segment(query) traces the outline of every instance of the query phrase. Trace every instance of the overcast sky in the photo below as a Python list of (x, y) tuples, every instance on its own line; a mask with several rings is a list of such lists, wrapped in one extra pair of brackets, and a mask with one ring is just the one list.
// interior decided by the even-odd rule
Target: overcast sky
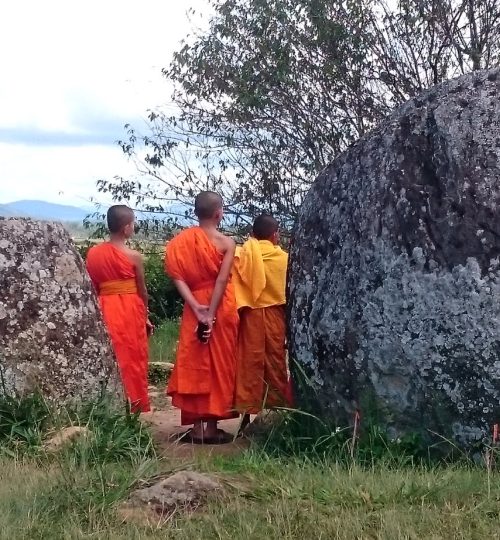
[[(72, 0), (18, 0), (2, 3), (0, 22), (0, 189), (0, 203), (23, 199), (36, 199), (86, 206), (91, 196), (96, 196), (95, 183), (98, 178), (125, 175), (133, 170), (114, 142), (123, 136), (123, 124), (130, 123), (141, 128), (148, 109), (169, 102), (171, 88), (161, 75), (161, 68), (167, 66), (180, 41), (195, 30), (205, 26), (210, 13), (206, 0), (87, 0), (83, 3)], [(200, 14), (194, 18), (187, 17), (188, 7), (194, 7)]]

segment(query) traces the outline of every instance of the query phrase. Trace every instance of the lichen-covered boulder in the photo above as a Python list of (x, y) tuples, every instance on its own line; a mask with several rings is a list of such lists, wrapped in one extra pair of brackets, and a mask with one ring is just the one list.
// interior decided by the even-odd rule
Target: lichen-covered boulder
[(115, 395), (121, 390), (115, 361), (94, 294), (82, 260), (62, 225), (23, 219), (0, 219), (0, 393), (21, 395), (40, 390), (44, 395), (58, 403), (97, 398), (104, 388)]
[(448, 437), (465, 446), (490, 434), (493, 423), (500, 422), (500, 76), (499, 70), (474, 73), (437, 86), (405, 104), (377, 129), (350, 148), (320, 174), (305, 200), (297, 223), (291, 257), (289, 292), (290, 352), (313, 386), (301, 394), (303, 398), (314, 390), (321, 411), (343, 423), (351, 422), (355, 411), (374, 416), (395, 436), (416, 431)]

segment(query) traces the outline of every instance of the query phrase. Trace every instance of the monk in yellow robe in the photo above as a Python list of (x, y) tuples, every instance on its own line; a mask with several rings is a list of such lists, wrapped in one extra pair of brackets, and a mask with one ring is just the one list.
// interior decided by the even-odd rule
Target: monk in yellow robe
[(153, 330), (147, 316), (148, 308), (148, 296), (145, 283), (143, 262), (141, 254), (127, 247), (126, 242), (134, 233), (134, 212), (125, 205), (114, 205), (108, 209), (107, 218), (110, 240), (91, 248), (87, 255), (86, 266), (98, 296), (104, 321), (108, 331), (119, 367), (126, 395), (134, 412), (146, 412), (150, 410), (148, 391), (148, 334)]
[(272, 216), (262, 215), (255, 220), (251, 238), (240, 248), (236, 250), (234, 269), (234, 279), (236, 298), (240, 316), (237, 364), (237, 375), (235, 397), (235, 408), (244, 415), (242, 428), (249, 422), (249, 414), (255, 414), (265, 408), (291, 406), (291, 389), (287, 366), (285, 319), (285, 295), (288, 254), (279, 247), (279, 224)]
[(235, 242), (219, 232), (218, 227), (223, 217), (222, 199), (218, 194), (211, 192), (202, 192), (195, 198), (195, 211), (200, 226), (184, 230), (166, 245), (165, 271), (172, 279), (185, 302), (181, 325), (176, 361), (167, 389), (174, 406), (181, 408), (181, 424), (194, 426), (178, 440), (196, 444), (221, 444), (230, 442), (234, 437), (218, 428), (217, 421), (238, 416), (232, 410), (236, 370), (236, 357), (238, 318), (234, 290), (230, 276), (235, 252)]

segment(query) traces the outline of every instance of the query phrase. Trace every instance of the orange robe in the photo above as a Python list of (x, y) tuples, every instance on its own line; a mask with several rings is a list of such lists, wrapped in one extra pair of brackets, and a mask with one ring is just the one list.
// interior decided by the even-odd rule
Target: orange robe
[(235, 260), (235, 285), (237, 304), (240, 309), (240, 325), (238, 345), (236, 390), (235, 395), (235, 408), (241, 412), (255, 414), (265, 408), (292, 406), (292, 398), (291, 385), (287, 365), (285, 311), (285, 291), (288, 256), (283, 250), (270, 242), (251, 239), (238, 249)]
[[(238, 324), (238, 317), (233, 286), (230, 280), (219, 306), (212, 334), (207, 344), (200, 343), (195, 333), (198, 322), (193, 310), (185, 304), (180, 329), (179, 341), (175, 365), (169, 381), (167, 392), (172, 398), (173, 405), (181, 410), (181, 423), (186, 426), (198, 420), (217, 420), (234, 417), (232, 406), (234, 394)], [(171, 278), (184, 281), (198, 302), (203, 305), (209, 305), (222, 262), (223, 256), (200, 227), (195, 227), (183, 231), (166, 245), (165, 270)]]
[(146, 412), (150, 410), (148, 391), (148, 341), (146, 328), (147, 312), (143, 301), (137, 293), (136, 276), (135, 267), (125, 253), (110, 243), (106, 242), (90, 249), (87, 256), (87, 269), (98, 295), (105, 324), (107, 328), (118, 363), (126, 395), (131, 404), (132, 412)]

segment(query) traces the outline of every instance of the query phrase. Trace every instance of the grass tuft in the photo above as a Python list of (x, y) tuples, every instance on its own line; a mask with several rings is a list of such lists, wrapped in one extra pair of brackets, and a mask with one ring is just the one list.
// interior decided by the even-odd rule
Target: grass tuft
[(256, 448), (268, 456), (277, 458), (288, 457), (306, 458), (310, 460), (328, 460), (349, 465), (354, 462), (359, 465), (370, 466), (379, 462), (392, 463), (396, 467), (433, 461), (434, 455), (417, 434), (392, 440), (387, 435), (385, 430), (376, 425), (366, 425), (354, 436), (353, 428), (340, 428), (333, 421), (324, 420), (304, 411), (281, 410), (276, 415), (270, 430), (256, 439)]
[(175, 355), (177, 344), (179, 329), (179, 322), (176, 320), (165, 320), (160, 325), (155, 328), (155, 332), (150, 341), (150, 362), (168, 362), (173, 363), (175, 359)]
[(42, 445), (43, 434), (51, 424), (52, 418), (50, 407), (43, 397), (38, 394), (34, 394), (29, 396), (23, 397), (4, 396), (0, 397), (0, 451), (12, 453), (14, 450), (25, 449), (37, 449)]
[(74, 424), (87, 427), (90, 433), (88, 437), (76, 439), (66, 450), (69, 459), (84, 464), (97, 464), (140, 461), (154, 457), (154, 447), (150, 432), (145, 427), (140, 420), (139, 414), (133, 414), (126, 408), (121, 409), (108, 399), (103, 399), (98, 402), (84, 405), (79, 411), (67, 414)]

